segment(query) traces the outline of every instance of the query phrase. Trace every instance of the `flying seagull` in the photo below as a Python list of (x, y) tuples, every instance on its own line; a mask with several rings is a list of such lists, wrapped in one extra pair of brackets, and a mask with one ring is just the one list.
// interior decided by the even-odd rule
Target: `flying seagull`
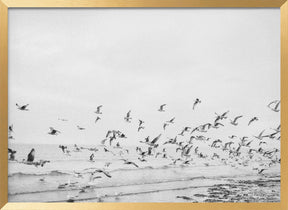
[(131, 111), (130, 109), (124, 118), (125, 121), (130, 123), (132, 118), (131, 117)]
[(81, 127), (78, 125), (77, 124), (77, 128), (80, 130), (85, 130), (85, 128)]
[(164, 108), (166, 105), (167, 104), (163, 104), (159, 107), (158, 111), (161, 112), (165, 112)]
[(29, 104), (23, 105), (19, 105), (16, 103), (17, 108), (20, 110), (24, 111), (28, 111), (27, 107), (28, 107)]
[(253, 117), (248, 123), (248, 127), (252, 122), (260, 120), (256, 117)]
[(52, 127), (48, 128), (51, 130), (48, 132), (48, 134), (53, 135), (58, 135), (60, 132), (61, 134), (61, 132), (57, 130)]
[[(268, 106), (271, 110), (275, 112), (279, 112), (280, 110), (280, 106), (279, 108), (280, 104), (280, 100), (276, 100), (271, 102), (268, 104)], [(274, 105), (273, 107), (271, 106)]]
[(97, 110), (94, 112), (97, 114), (102, 114), (101, 109), (103, 106), (104, 105), (101, 105), (96, 108)]
[(95, 123), (96, 123), (101, 119), (98, 115), (96, 119), (95, 118)]
[(168, 121), (166, 122), (169, 123), (173, 124), (175, 119), (175, 117), (174, 117)]
[(235, 126), (239, 125), (238, 124), (237, 120), (243, 117), (242, 115), (240, 116), (238, 116), (233, 119), (235, 120), (230, 120), (230, 123)]
[(194, 101), (193, 107), (193, 111), (195, 109), (196, 105), (201, 103), (201, 100), (199, 98), (195, 98), (197, 99)]

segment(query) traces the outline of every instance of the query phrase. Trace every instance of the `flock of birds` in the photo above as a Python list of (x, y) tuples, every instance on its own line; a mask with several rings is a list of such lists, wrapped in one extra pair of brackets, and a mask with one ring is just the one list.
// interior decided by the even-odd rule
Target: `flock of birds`
[[(80, 147), (75, 144), (71, 150), (68, 146), (63, 145), (59, 145), (59, 149), (66, 155), (70, 156), (74, 152), (80, 152), (86, 150), (91, 152), (87, 160), (95, 162), (95, 154), (101, 150), (114, 156), (119, 158), (125, 164), (136, 168), (140, 167), (141, 162), (148, 162), (150, 157), (157, 159), (159, 158), (169, 160), (170, 165), (190, 166), (196, 159), (202, 159), (208, 161), (205, 165), (209, 167), (209, 160), (217, 160), (226, 165), (230, 164), (233, 167), (237, 167), (237, 165), (248, 166), (250, 160), (257, 156), (259, 161), (264, 159), (267, 161), (260, 164), (257, 168), (253, 168), (259, 174), (263, 174), (265, 170), (281, 161), (279, 148), (268, 149), (264, 149), (263, 145), (267, 144), (272, 140), (276, 140), (280, 141), (281, 135), (281, 126), (271, 129), (271, 133), (264, 130), (257, 135), (251, 136), (241, 136), (231, 135), (224, 139), (214, 139), (206, 135), (213, 129), (220, 129), (226, 126), (227, 122), (234, 126), (238, 126), (243, 115), (236, 116), (232, 118), (229, 115), (229, 111), (220, 114), (216, 113), (213, 121), (193, 127), (187, 125), (174, 136), (163, 141), (163, 132), (169, 127), (176, 123), (176, 117), (171, 118), (163, 123), (163, 130), (156, 136), (151, 139), (149, 135), (144, 139), (139, 141), (134, 151), (137, 155), (137, 159), (129, 160), (125, 156), (130, 153), (132, 148), (124, 147), (119, 143), (128, 138), (126, 134), (118, 130), (108, 130), (105, 137), (96, 147), (89, 148), (87, 147)], [(45, 160), (35, 161), (35, 150), (33, 147), (26, 158), (17, 162), (25, 164), (39, 166), (43, 166), (51, 161)], [(109, 178), (113, 177), (108, 171), (111, 162), (107, 162), (104, 169), (95, 169), (86, 172), (90, 174), (90, 181), (102, 177), (101, 174)], [(275, 100), (266, 105), (270, 110), (276, 113), (280, 111), (280, 100)], [(95, 112), (96, 116), (95, 123), (99, 123), (101, 120), (103, 104), (97, 107)], [(129, 110), (123, 118), (124, 122), (130, 123), (135, 122), (132, 118), (131, 110)], [(54, 136), (60, 135), (62, 131), (50, 126), (48, 134)], [(145, 121), (141, 119), (137, 119), (138, 125), (137, 131), (140, 132), (145, 129)], [(17, 151), (8, 148), (9, 160), (16, 161), (15, 156)], [(260, 120), (257, 116), (252, 116), (246, 126), (250, 126)], [(20, 111), (28, 111), (29, 104), (23, 105), (15, 104)], [(8, 129), (9, 139), (14, 139), (13, 135), (14, 131), (13, 125), (9, 125)], [(194, 111), (202, 102), (197, 97), (194, 101), (192, 108)], [(167, 104), (161, 104), (157, 112), (166, 112)], [(79, 172), (74, 171), (74, 176), (81, 178), (84, 175)], [(72, 183), (65, 183), (58, 188), (65, 188)], [(170, 154), (167, 148), (174, 148), (174, 153)], [(207, 153), (207, 149), (213, 151), (212, 155)], [(199, 146), (198, 142), (201, 142), (206, 148)], [(65, 122), (67, 119), (58, 118), (58, 120)], [(80, 130), (85, 130), (84, 127), (76, 126)]]

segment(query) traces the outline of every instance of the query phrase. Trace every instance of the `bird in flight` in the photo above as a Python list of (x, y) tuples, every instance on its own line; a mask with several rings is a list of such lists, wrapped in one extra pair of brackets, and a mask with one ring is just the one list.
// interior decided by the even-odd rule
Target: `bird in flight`
[[(280, 100), (275, 100), (273, 101), (268, 104), (268, 109), (269, 107), (272, 111), (276, 112), (279, 112), (280, 110)], [(272, 106), (273, 105), (275, 106)]]
[(169, 124), (168, 123), (164, 123), (163, 126), (164, 131)]
[(258, 174), (263, 174), (264, 170), (268, 170), (266, 169), (258, 169)]
[(199, 98), (195, 98), (197, 99), (194, 101), (193, 107), (193, 111), (195, 109), (196, 105), (201, 103), (201, 100)]
[(98, 116), (97, 117), (95, 120), (95, 124), (96, 123), (100, 120), (102, 119)]
[(160, 105), (160, 106), (158, 110), (160, 112), (165, 112), (164, 108), (166, 105), (167, 104), (164, 104)]
[(175, 117), (174, 117), (168, 121), (166, 122), (169, 123), (173, 124), (175, 119)]
[(139, 119), (139, 127), (144, 124), (144, 121)]
[(13, 124), (9, 126), (8, 129), (10, 133), (14, 132), (13, 128)]
[(93, 175), (96, 173), (103, 173), (106, 177), (111, 178), (112, 177), (107, 171), (99, 169), (96, 169), (96, 170), (92, 172), (92, 176)]
[(144, 122), (144, 121), (139, 119), (138, 132), (142, 129), (146, 128), (143, 126)]
[(48, 134), (53, 135), (58, 135), (60, 132), (61, 134), (61, 132), (57, 130), (52, 127), (48, 128), (51, 130), (48, 132)]
[(229, 139), (233, 139), (237, 137), (238, 136), (232, 135), (227, 137), (231, 138)]
[(138, 128), (138, 132), (142, 129), (146, 128), (143, 126), (139, 126)]
[(77, 127), (79, 130), (85, 130), (85, 128), (84, 127), (80, 127), (78, 124)]
[(230, 123), (235, 126), (239, 125), (238, 124), (237, 120), (243, 117), (242, 115), (240, 116), (238, 116), (233, 119), (235, 120), (230, 120)]
[(248, 127), (252, 122), (260, 120), (256, 117), (253, 117), (248, 123)]
[(24, 111), (28, 111), (30, 110), (26, 108), (30, 105), (29, 104), (23, 105), (19, 105), (16, 103), (17, 108), (20, 110)]
[(156, 146), (156, 143), (160, 138), (162, 134), (160, 134), (152, 140), (150, 145), (152, 146)]
[(123, 163), (129, 165), (133, 165), (138, 168), (140, 167), (135, 163), (131, 161), (125, 160), (127, 159), (121, 159), (125, 162)]
[(125, 121), (130, 123), (132, 118), (131, 115), (131, 111), (130, 109), (124, 118)]
[(103, 106), (104, 105), (101, 105), (97, 107), (95, 113), (98, 114), (102, 114), (101, 109)]
[(216, 116), (216, 121), (220, 120), (227, 119), (227, 115), (229, 112), (229, 110), (220, 115), (216, 113), (215, 112)]
[(257, 136), (253, 136), (256, 138), (260, 140), (261, 140), (265, 137), (263, 135), (265, 131), (265, 130), (266, 129), (262, 130), (260, 134)]

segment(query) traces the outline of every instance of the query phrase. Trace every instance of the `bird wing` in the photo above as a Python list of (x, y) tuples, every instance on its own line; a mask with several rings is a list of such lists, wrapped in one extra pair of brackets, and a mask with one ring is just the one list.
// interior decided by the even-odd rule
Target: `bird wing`
[(130, 163), (132, 164), (136, 167), (139, 168), (139, 167), (136, 163), (132, 162)]
[(154, 144), (158, 141), (161, 136), (161, 134), (160, 134), (150, 142), (152, 143), (150, 144)]
[(107, 172), (103, 170), (98, 169), (100, 170), (95, 170), (95, 172), (103, 173), (103, 174), (109, 178), (113, 177)]
[(279, 100), (275, 100), (271, 102), (266, 106), (270, 107), (272, 104), (277, 102)]
[(277, 110), (278, 110), (279, 104), (280, 106), (280, 100), (276, 105), (274, 109)]
[(225, 117), (226, 117), (226, 116), (229, 112), (229, 110), (225, 112), (220, 116)]
[(258, 137), (262, 137), (263, 134), (265, 130), (265, 128), (259, 135)]
[(169, 122), (171, 123), (174, 122), (175, 118), (174, 116)]
[(234, 122), (235, 122), (239, 119), (243, 117), (243, 115), (235, 117)]

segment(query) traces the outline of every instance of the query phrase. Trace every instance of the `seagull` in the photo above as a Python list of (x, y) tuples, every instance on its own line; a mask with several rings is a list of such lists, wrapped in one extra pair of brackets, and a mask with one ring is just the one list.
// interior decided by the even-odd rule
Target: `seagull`
[(165, 112), (164, 108), (166, 105), (167, 104), (162, 104), (158, 110), (160, 112)]
[(97, 114), (102, 114), (101, 109), (103, 106), (104, 105), (101, 105), (96, 108), (97, 110), (94, 112)]
[(78, 125), (77, 124), (77, 128), (80, 130), (85, 130), (85, 128), (81, 127)]
[(195, 132), (195, 131), (199, 131), (199, 128), (197, 127), (193, 129), (192, 130), (190, 133), (191, 134)]
[(13, 129), (13, 124), (8, 127), (9, 132), (12, 132), (10, 133), (14, 132)]
[(268, 106), (271, 110), (275, 112), (279, 112), (280, 110), (280, 106), (279, 108), (280, 104), (280, 101), (278, 101), (274, 107)]
[(164, 123), (163, 126), (164, 131), (169, 124), (168, 123)]
[(268, 170), (266, 169), (260, 169), (262, 170), (258, 169), (258, 174), (262, 174), (264, 170)]
[(63, 151), (61, 152), (65, 153), (67, 149), (67, 146), (61, 145), (59, 145), (59, 148)]
[(220, 125), (221, 126), (223, 127), (225, 126), (221, 123), (218, 122), (214, 123), (215, 124), (211, 127), (218, 129)]
[(138, 126), (138, 132), (142, 129), (146, 128), (144, 126), (140, 126), (139, 128)]
[(62, 133), (61, 132), (57, 130), (52, 127), (48, 128), (51, 130), (48, 132), (48, 134), (53, 135), (58, 135), (58, 133)]
[(195, 109), (196, 105), (201, 103), (200, 99), (196, 98), (196, 100), (194, 102), (193, 107), (193, 111)]
[(258, 136), (253, 136), (256, 138), (260, 140), (262, 140), (264, 138), (263, 134), (265, 131), (265, 129), (262, 131), (261, 132)]
[(145, 139), (145, 141), (140, 141), (140, 143), (147, 143), (145, 144), (149, 143), (149, 138), (151, 137), (147, 136)]
[(243, 117), (242, 115), (240, 116), (235, 117), (233, 121), (231, 120), (230, 119), (230, 123), (235, 126), (237, 126), (238, 125), (237, 120)]
[(227, 115), (229, 112), (229, 110), (223, 113), (224, 114), (219, 115), (216, 113), (215, 113), (217, 117), (216, 116), (216, 120), (218, 117), (220, 120), (227, 119)]
[(139, 168), (139, 166), (133, 162), (131, 161), (125, 160), (127, 159), (121, 159), (125, 162), (123, 163), (129, 165), (133, 165), (138, 168)]
[(102, 178), (98, 176), (96, 177), (93, 176), (97, 173), (101, 173), (105, 175), (106, 177), (111, 178), (112, 177), (107, 171), (99, 169), (97, 169), (92, 172), (91, 173), (90, 180), (93, 180), (97, 178)]
[(173, 124), (175, 119), (175, 117), (174, 117), (168, 121), (166, 122), (169, 123)]
[(125, 121), (130, 123), (132, 118), (130, 117), (131, 113), (131, 111), (130, 109), (124, 118)]
[(276, 130), (274, 131), (279, 133), (281, 130), (281, 125), (280, 125), (275, 129), (272, 130)]
[(19, 110), (25, 111), (29, 111), (27, 108), (27, 106), (30, 104), (23, 105), (21, 106), (16, 103), (16, 107), (17, 106)]
[(260, 120), (256, 117), (254, 117), (249, 121), (248, 126), (252, 123), (252, 122)]
[(232, 135), (227, 137), (231, 138), (229, 139), (233, 139), (237, 137), (238, 136)]
[[(275, 112), (279, 112), (281, 110), (279, 108), (280, 104), (280, 100), (275, 100), (271, 102), (266, 106), (269, 108), (273, 111)], [(270, 107), (273, 105), (274, 103), (274, 107)]]
[(180, 133), (177, 135), (184, 136), (184, 134), (185, 130), (182, 130), (181, 133)]
[(140, 126), (144, 124), (144, 121), (139, 119), (139, 127), (142, 127)]
[(89, 158), (91, 160), (89, 161), (94, 161), (94, 153), (92, 153)]
[(96, 119), (95, 118), (95, 123), (96, 123), (101, 119), (98, 115)]
[(155, 147), (156, 145), (156, 143), (160, 138), (162, 134), (160, 134), (151, 141), (150, 145)]

